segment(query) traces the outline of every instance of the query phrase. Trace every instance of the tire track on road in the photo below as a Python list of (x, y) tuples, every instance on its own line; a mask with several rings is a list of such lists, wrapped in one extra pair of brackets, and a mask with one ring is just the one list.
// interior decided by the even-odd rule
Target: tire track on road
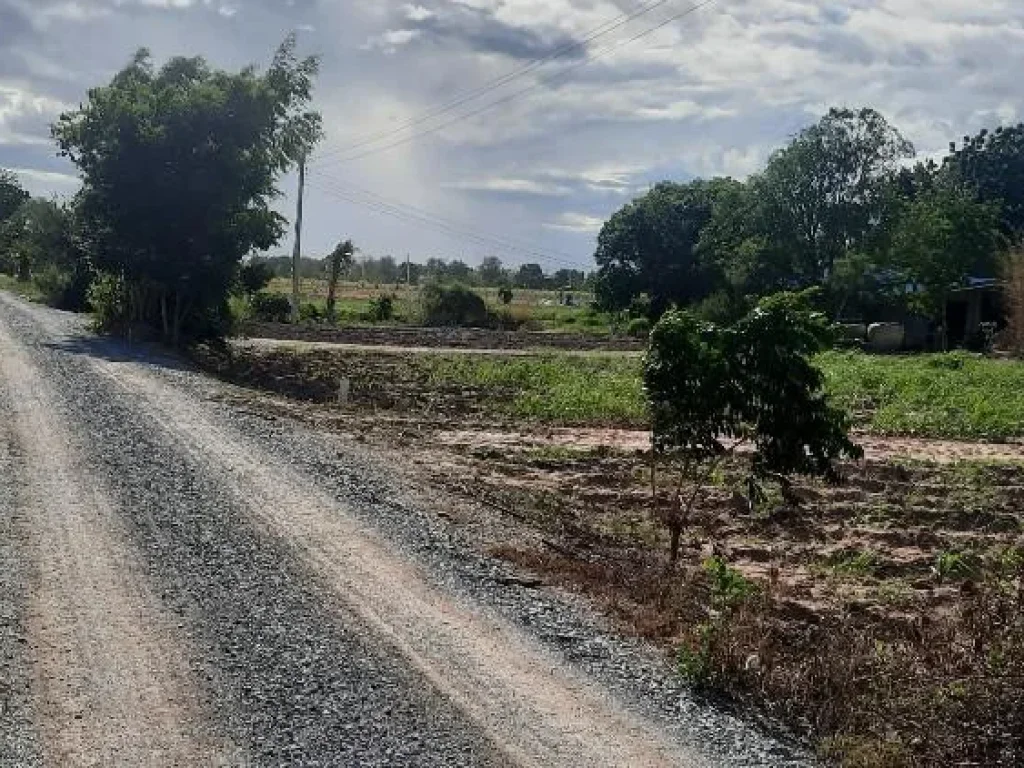
[(278, 465), (269, 454), (210, 419), (196, 402), (134, 363), (93, 359), (92, 364), (127, 393), (146, 402), (146, 411), (198, 462), (219, 465), (230, 486), (224, 489), (240, 500), (271, 535), (289, 545), (297, 557), (331, 584), (339, 596), (376, 634), (398, 650), (418, 672), (481, 727), (494, 743), (520, 766), (578, 766), (590, 768), (677, 766), (696, 767), (710, 764), (703, 756), (674, 744), (655, 727), (621, 708), (611, 697), (507, 623), (469, 607), (430, 585), (415, 567), (393, 551), (340, 504), (294, 470)]
[(50, 388), (19, 341), (0, 323), (0, 373), (12, 412), (8, 415), (20, 453), (20, 477), (16, 478), (16, 501), (23, 517), (31, 579), (26, 600), (26, 626), (33, 669), (32, 695), (44, 763), (56, 766), (202, 766), (236, 764), (235, 750), (209, 732), (210, 725), (189, 669), (183, 638), (148, 587), (144, 569), (119, 530), (116, 513), (101, 484), (89, 474)]

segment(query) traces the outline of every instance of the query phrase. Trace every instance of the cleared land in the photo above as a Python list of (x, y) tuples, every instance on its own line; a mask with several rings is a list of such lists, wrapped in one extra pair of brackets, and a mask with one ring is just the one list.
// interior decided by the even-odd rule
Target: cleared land
[(450, 517), (448, 499), (430, 499), (390, 471), (396, 457), (378, 457), (353, 441), (232, 402), (238, 392), (153, 349), (95, 337), (85, 330), (86, 319), (35, 307), (0, 293), (0, 572), (0, 765), (163, 765), (542, 766), (802, 766), (807, 758), (798, 750), (686, 693), (663, 662), (643, 647), (617, 638), (586, 608), (525, 579), (510, 564), (478, 550)]
[[(397, 451), (415, 477), (486, 511), (454, 515), (456, 522), (482, 532), (481, 546), (548, 582), (591, 596), (627, 631), (658, 643), (697, 688), (726, 693), (789, 725), (823, 754), (847, 766), (1018, 765), (1024, 757), (1024, 530), (1023, 365), (956, 354), (901, 359), (832, 352), (820, 358), (834, 396), (852, 408), (869, 454), (865, 462), (846, 466), (843, 486), (801, 483), (797, 508), (777, 498), (752, 513), (738, 496), (740, 467), (728, 466), (711, 481), (707, 502), (688, 523), (681, 566), (666, 567), (667, 533), (652, 520), (651, 483), (637, 355), (617, 354), (447, 355), (316, 348), (271, 348), (248, 345), (217, 361), (222, 375), (315, 403), (240, 396), (261, 412), (289, 415)], [(339, 377), (350, 378), (353, 397), (345, 407), (335, 403)]]

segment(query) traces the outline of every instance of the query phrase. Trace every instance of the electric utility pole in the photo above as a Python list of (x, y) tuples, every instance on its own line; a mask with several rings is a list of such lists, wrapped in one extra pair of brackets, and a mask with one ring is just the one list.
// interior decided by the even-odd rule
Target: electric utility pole
[(306, 155), (304, 151), (299, 160), (299, 179), (294, 248), (292, 263), (292, 323), (296, 325), (299, 321), (300, 291), (300, 279), (301, 239), (303, 219), (303, 210), (305, 179)]

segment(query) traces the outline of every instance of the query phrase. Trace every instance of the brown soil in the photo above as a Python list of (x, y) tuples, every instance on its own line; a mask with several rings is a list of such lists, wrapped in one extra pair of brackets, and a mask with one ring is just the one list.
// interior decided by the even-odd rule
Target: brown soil
[(247, 338), (317, 342), (363, 346), (493, 350), (522, 350), (542, 348), (568, 350), (643, 351), (644, 345), (634, 339), (596, 335), (544, 332), (504, 331), (481, 329), (406, 327), (358, 327), (336, 328), (270, 323), (248, 323), (241, 329), (240, 335)]
[[(833, 487), (814, 482), (797, 485), (800, 507), (787, 506), (780, 498), (751, 514), (740, 494), (741, 467), (727, 467), (687, 526), (681, 563), (666, 582), (667, 532), (652, 517), (647, 433), (630, 430), (543, 428), (499, 429), (468, 413), (426, 418), (407, 412), (386, 416), (252, 396), (251, 407), (287, 413), (391, 450), (397, 449), (417, 480), (471, 502), (513, 527), (477, 525), (491, 551), (548, 580), (596, 598), (624, 629), (663, 644), (667, 651), (699, 647), (701, 628), (720, 613), (703, 562), (715, 556), (755, 586), (758, 597), (726, 615), (710, 650), (707, 673), (717, 687), (791, 723), (845, 765), (884, 766), (951, 764), (1015, 765), (1024, 748), (1024, 710), (1013, 675), (1024, 674), (1024, 627), (1008, 607), (1024, 599), (1024, 463), (1020, 445), (861, 437), (868, 459), (845, 467), (846, 483)], [(453, 522), (469, 525), (469, 514)]]

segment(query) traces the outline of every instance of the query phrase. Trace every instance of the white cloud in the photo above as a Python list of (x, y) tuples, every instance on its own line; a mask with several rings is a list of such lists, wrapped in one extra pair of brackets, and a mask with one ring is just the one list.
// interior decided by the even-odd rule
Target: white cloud
[(530, 179), (514, 178), (492, 178), (488, 179), (447, 182), (440, 184), (443, 188), (455, 190), (475, 192), (510, 193), (549, 196), (563, 196), (571, 193), (573, 189), (564, 185)]
[(362, 48), (365, 50), (378, 50), (388, 54), (396, 53), (397, 49), (408, 44), (420, 36), (420, 30), (399, 29), (397, 30), (388, 30), (381, 34), (367, 39)]
[(435, 17), (435, 13), (421, 5), (410, 4), (406, 4), (403, 9), (406, 17), (409, 21), (417, 22), (421, 22)]
[(555, 221), (543, 223), (543, 227), (550, 229), (561, 230), (577, 233), (595, 234), (599, 232), (605, 220), (601, 218), (581, 213), (566, 212), (560, 215)]
[[(933, 156), (967, 133), (1024, 118), (1019, 79), (1024, 67), (1024, 4), (1018, 0), (851, 0), (843, 4), (806, 0), (730, 0), (717, 3), (604, 55), (602, 50), (656, 25), (673, 12), (667, 6), (635, 20), (586, 47), (595, 60), (580, 67), (579, 50), (544, 64), (434, 119), (359, 149), (395, 145), (357, 162), (334, 165), (344, 152), (323, 161), (320, 171), (491, 232), (590, 257), (584, 237), (599, 228), (601, 218), (657, 180), (728, 174), (743, 178), (761, 168), (769, 153), (832, 105), (875, 106), (913, 141), (924, 156)], [(329, 137), (324, 153), (388, 132), (471, 89), (480, 88), (637, 7), (619, 0), (278, 0), (0, 0), (30, 21), (27, 34), (1, 14), (0, 67), (0, 146), (5, 163), (52, 172), (54, 159), (41, 157), (49, 139), (46, 126), (67, 102), (83, 98), (87, 87), (103, 83), (127, 60), (135, 44), (151, 46), (158, 60), (177, 53), (207, 55), (217, 67), (265, 61), (286, 28), (306, 29), (302, 43), (326, 56), (316, 95)], [(328, 248), (343, 234), (370, 251), (438, 255), (452, 252), (452, 241), (434, 239), (411, 224), (355, 213), (323, 192), (312, 196), (308, 239), (316, 249)], [(409, 142), (404, 138), (529, 88), (501, 105)], [(461, 256), (469, 261), (484, 254), (469, 242)], [(229, 21), (217, 15), (239, 10)]]

